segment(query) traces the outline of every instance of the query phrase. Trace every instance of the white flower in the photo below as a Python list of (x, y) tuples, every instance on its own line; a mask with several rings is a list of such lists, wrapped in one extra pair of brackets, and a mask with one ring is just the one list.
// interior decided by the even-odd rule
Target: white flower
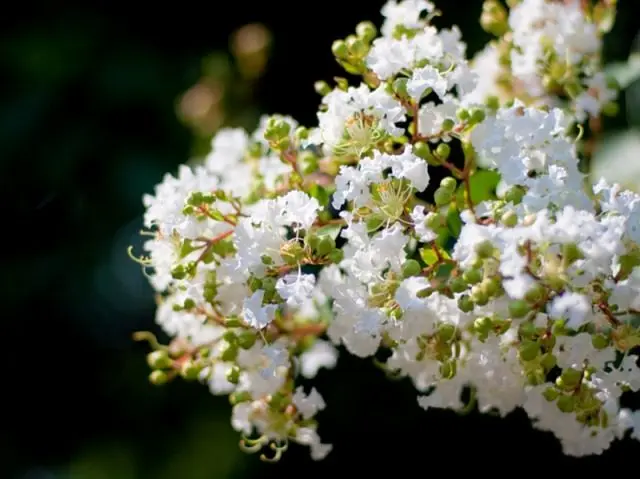
[(276, 305), (267, 305), (263, 306), (264, 290), (257, 290), (249, 297), (243, 300), (242, 317), (244, 322), (251, 327), (258, 330), (265, 328), (273, 319), (276, 307)]

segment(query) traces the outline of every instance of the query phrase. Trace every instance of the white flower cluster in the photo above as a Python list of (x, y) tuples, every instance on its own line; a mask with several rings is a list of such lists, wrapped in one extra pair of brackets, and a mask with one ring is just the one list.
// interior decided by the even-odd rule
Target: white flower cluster
[[(640, 439), (640, 415), (619, 407), (622, 393), (640, 388), (640, 375), (633, 349), (640, 344), (640, 330), (635, 322), (640, 310), (640, 196), (601, 181), (590, 187), (579, 168), (578, 139), (569, 135), (576, 111), (540, 105), (531, 99), (548, 93), (540, 66), (559, 57), (582, 72), (600, 48), (600, 39), (581, 3), (522, 0), (509, 14), (512, 71), (529, 93), (522, 98), (484, 100), (488, 79), (468, 64), (458, 29), (438, 30), (430, 23), (438, 11), (426, 0), (389, 1), (380, 37), (371, 23), (359, 24), (354, 34), (332, 44), (335, 58), (349, 73), (361, 75), (363, 83), (352, 87), (342, 78), (333, 89), (321, 81), (315, 86), (323, 96), (316, 128), (306, 129), (286, 116), (265, 117), (252, 137), (238, 129), (222, 129), (212, 141), (212, 151), (202, 166), (181, 166), (176, 177), (167, 175), (152, 196), (145, 196), (145, 225), (151, 232), (142, 261), (159, 296), (157, 321), (174, 340), (150, 353), (151, 380), (159, 385), (176, 376), (205, 381), (214, 394), (230, 394), (233, 428), (243, 433), (242, 447), (251, 452), (269, 444), (277, 461), (290, 441), (309, 446), (313, 459), (322, 459), (332, 448), (320, 440), (314, 415), (326, 406), (319, 392), (296, 385), (297, 377), (311, 378), (336, 364), (338, 344), (357, 357), (373, 356), (381, 347), (390, 351), (387, 370), (410, 377), (419, 391), (420, 406), (464, 410), (471, 406), (505, 415), (517, 408), (525, 409), (535, 427), (555, 433), (568, 455), (599, 454), (629, 430)], [(590, 115), (597, 115), (600, 107), (575, 99)], [(469, 389), (473, 403), (462, 402)]]
[(474, 63), (482, 79), (481, 86), (476, 93), (481, 96), (490, 95), (524, 98), (539, 105), (565, 106), (571, 110), (579, 123), (588, 118), (597, 118), (603, 112), (615, 111), (616, 90), (601, 71), (602, 35), (611, 28), (611, 15), (616, 12), (613, 7), (606, 9), (602, 5), (610, 2), (597, 2), (595, 6), (581, 0), (519, 0), (511, 1), (512, 7), (508, 13), (499, 0), (487, 0), (484, 4), (482, 22), (485, 29), (499, 38), (478, 54)]

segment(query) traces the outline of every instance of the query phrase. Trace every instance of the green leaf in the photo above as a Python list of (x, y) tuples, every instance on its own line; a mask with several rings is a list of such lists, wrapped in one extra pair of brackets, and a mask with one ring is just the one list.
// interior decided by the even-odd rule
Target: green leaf
[(431, 247), (426, 247), (428, 248), (422, 248), (420, 251), (420, 256), (427, 266), (430, 266), (436, 263), (438, 259), (436, 254)]
[(626, 89), (632, 84), (640, 78), (640, 52), (635, 52), (631, 54), (626, 62), (615, 62), (610, 64), (605, 67), (605, 74), (614, 78), (619, 84), (621, 89)]
[(459, 237), (463, 224), (458, 209), (451, 207), (449, 210), (446, 217), (447, 227), (448, 225), (449, 230), (454, 237)]
[[(487, 200), (496, 199), (495, 192), (497, 186), (500, 180), (500, 176), (498, 172), (490, 170), (478, 170), (470, 176), (470, 196), (471, 200), (474, 205)], [(463, 182), (458, 188), (456, 195), (456, 203), (459, 210), (466, 209), (465, 198), (465, 186)]]
[(318, 238), (322, 238), (324, 236), (328, 236), (335, 240), (338, 238), (340, 232), (343, 227), (343, 224), (330, 224), (325, 226), (324, 226), (315, 231), (315, 233)]
[(198, 249), (192, 246), (192, 241), (188, 239), (185, 239), (182, 243), (180, 250), (180, 257), (181, 259), (186, 257), (187, 256), (192, 252)]
[(318, 184), (314, 184), (309, 187), (308, 194), (317, 200), (321, 206), (326, 207), (329, 203), (330, 195), (326, 188)]
[(429, 246), (430, 247), (425, 247), (420, 249), (420, 255), (422, 260), (429, 266), (435, 264), (438, 260), (438, 253), (441, 258), (446, 259), (450, 259), (450, 256), (447, 251), (437, 245), (437, 254), (433, 247)]

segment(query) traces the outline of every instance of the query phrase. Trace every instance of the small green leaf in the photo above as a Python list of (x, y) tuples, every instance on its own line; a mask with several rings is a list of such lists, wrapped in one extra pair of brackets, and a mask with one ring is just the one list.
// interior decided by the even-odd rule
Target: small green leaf
[(436, 263), (438, 259), (436, 254), (431, 247), (426, 247), (428, 248), (422, 248), (420, 251), (420, 255), (422, 259), (426, 264), (428, 266), (430, 266)]
[(330, 195), (326, 188), (318, 184), (314, 184), (309, 187), (308, 194), (317, 200), (321, 206), (326, 207), (329, 203)]
[(192, 246), (192, 241), (188, 239), (185, 239), (182, 243), (180, 250), (180, 259), (184, 258), (190, 254), (192, 252), (198, 249)]
[[(487, 200), (496, 199), (495, 191), (500, 180), (500, 176), (498, 172), (490, 170), (478, 170), (472, 174), (469, 181), (470, 197), (471, 201), (475, 205)], [(461, 210), (466, 208), (465, 197), (465, 186), (463, 182), (458, 188), (456, 195), (456, 204)]]
[(437, 250), (437, 254), (433, 247), (429, 246), (420, 249), (420, 255), (423, 261), (429, 266), (433, 265), (438, 261), (438, 257), (449, 260), (450, 256), (447, 251), (440, 247), (436, 246)]
[(460, 217), (460, 213), (457, 209), (452, 207), (453, 208), (449, 208), (446, 219), (448, 228), (452, 235), (457, 238), (460, 234), (463, 225), (462, 221)]
[(315, 231), (315, 234), (318, 238), (322, 238), (324, 236), (328, 236), (335, 240), (337, 239), (341, 230), (344, 225), (338, 224), (330, 224), (325, 226), (324, 226)]

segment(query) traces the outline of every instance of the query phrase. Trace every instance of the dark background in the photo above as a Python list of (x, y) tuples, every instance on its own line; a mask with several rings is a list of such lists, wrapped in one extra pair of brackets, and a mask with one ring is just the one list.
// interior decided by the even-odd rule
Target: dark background
[[(513, 474), (515, 466), (547, 473), (560, 466), (575, 474), (582, 469), (626, 463), (640, 451), (640, 445), (629, 440), (616, 444), (601, 457), (578, 460), (562, 458), (558, 443), (549, 435), (531, 430), (523, 413), (504, 420), (476, 414), (460, 419), (452, 412), (423, 412), (416, 403), (416, 393), (408, 382), (391, 382), (369, 362), (342, 355), (337, 371), (322, 371), (314, 383), (330, 405), (319, 417), (322, 437), (336, 446), (325, 462), (311, 463), (305, 448), (292, 447), (280, 464), (267, 465), (238, 451), (227, 398), (213, 398), (204, 386), (179, 382), (156, 389), (147, 382), (146, 346), (132, 342), (132, 331), (154, 328), (154, 298), (139, 267), (125, 255), (130, 243), (140, 251), (141, 197), (194, 152), (194, 132), (178, 119), (175, 100), (202, 77), (202, 59), (214, 51), (227, 51), (230, 33), (248, 22), (262, 22), (273, 34), (273, 50), (264, 75), (243, 94), (261, 112), (290, 114), (306, 125), (313, 125), (318, 98), (312, 82), (342, 74), (330, 52), (331, 41), (351, 33), (358, 22), (369, 18), (379, 26), (382, 1), (326, 0), (313, 2), (211, 2), (206, 6), (188, 3), (107, 5), (101, 2), (20, 5), (2, 15), (0, 53), (0, 221), (3, 240), (0, 291), (3, 374), (0, 391), (4, 405), (0, 422), (0, 479), (200, 479), (236, 477), (326, 477), (328, 473), (369, 476), (375, 473), (413, 471), (423, 475), (465, 471)], [(481, 1), (435, 1), (445, 14), (437, 25), (459, 24), (473, 54), (490, 38), (478, 26)], [(607, 61), (625, 60), (640, 26), (636, 2), (620, 0), (620, 17), (606, 44)], [(255, 127), (254, 116), (234, 115), (224, 123)], [(627, 127), (624, 117), (605, 124), (610, 131)]]

